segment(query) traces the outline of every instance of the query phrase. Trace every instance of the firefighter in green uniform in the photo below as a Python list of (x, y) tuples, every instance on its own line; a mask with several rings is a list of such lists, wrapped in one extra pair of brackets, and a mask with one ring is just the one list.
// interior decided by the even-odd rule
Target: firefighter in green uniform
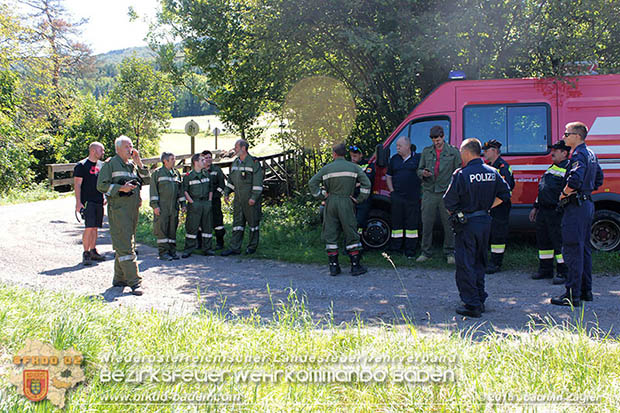
[(163, 152), (161, 156), (163, 166), (153, 172), (151, 176), (150, 195), (150, 205), (153, 209), (154, 214), (153, 227), (153, 231), (157, 241), (159, 255), (159, 259), (167, 261), (179, 259), (176, 253), (176, 233), (178, 225), (178, 220), (179, 206), (184, 208), (185, 202), (185, 197), (181, 190), (181, 178), (179, 172), (174, 168), (175, 160), (175, 155), (168, 152)]
[(202, 154), (205, 160), (205, 167), (209, 174), (214, 186), (212, 205), (213, 215), (213, 223), (216, 240), (216, 250), (223, 249), (224, 245), (224, 240), (225, 230), (223, 222), (223, 215), (221, 207), (221, 198), (224, 193), (225, 185), (225, 176), (221, 168), (217, 165), (213, 164), (213, 157), (212, 152), (206, 150), (202, 152)]
[(131, 140), (125, 136), (121, 136), (115, 140), (116, 155), (104, 163), (97, 180), (97, 189), (108, 197), (108, 213), (112, 245), (115, 251), (115, 260), (113, 285), (122, 287), (127, 286), (131, 287), (133, 295), (142, 295), (141, 280), (138, 270), (137, 259), (135, 251), (135, 236), (141, 202), (140, 195), (141, 184), (149, 184), (149, 173), (142, 163), (138, 151), (134, 149)]
[(229, 249), (223, 252), (221, 256), (236, 255), (240, 254), (244, 231), (247, 222), (250, 233), (249, 242), (245, 254), (255, 254), (259, 241), (259, 225), (261, 217), (261, 205), (263, 186), (263, 171), (260, 163), (247, 153), (249, 146), (246, 140), (240, 139), (235, 144), (235, 153), (237, 157), (231, 166), (227, 184), (224, 193), (226, 202), (228, 203), (230, 193), (235, 192), (233, 204), (233, 231)]
[(204, 159), (201, 154), (194, 154), (191, 159), (193, 169), (183, 177), (183, 182), (182, 186), (187, 203), (186, 230), (186, 236), (185, 249), (182, 257), (185, 258), (189, 257), (197, 246), (197, 239), (198, 229), (202, 228), (202, 248), (204, 255), (212, 256), (214, 254), (211, 249), (212, 231), (212, 197), (213, 185), (208, 173), (204, 167)]
[[(315, 175), (309, 180), (309, 187), (313, 196), (326, 201), (323, 223), (322, 234), (325, 241), (329, 262), (330, 276), (338, 275), (341, 271), (338, 261), (338, 239), (342, 230), (344, 232), (346, 249), (351, 261), (351, 275), (357, 276), (366, 273), (367, 269), (360, 265), (362, 245), (357, 230), (357, 225), (355, 209), (355, 205), (365, 200), (370, 194), (371, 183), (363, 170), (357, 165), (344, 159), (346, 149), (344, 144), (338, 144), (333, 147), (333, 154), (334, 161), (326, 165)], [(358, 198), (353, 197), (357, 182), (360, 183)], [(320, 187), (322, 182), (324, 189)]]

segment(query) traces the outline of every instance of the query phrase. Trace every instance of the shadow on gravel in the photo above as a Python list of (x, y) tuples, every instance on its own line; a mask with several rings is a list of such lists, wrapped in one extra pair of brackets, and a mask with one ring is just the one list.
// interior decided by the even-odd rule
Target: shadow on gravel
[(84, 268), (85, 267), (81, 262), (77, 264), (69, 267), (63, 267), (59, 268), (40, 272), (40, 274), (50, 276), (60, 276), (68, 272), (78, 271)]

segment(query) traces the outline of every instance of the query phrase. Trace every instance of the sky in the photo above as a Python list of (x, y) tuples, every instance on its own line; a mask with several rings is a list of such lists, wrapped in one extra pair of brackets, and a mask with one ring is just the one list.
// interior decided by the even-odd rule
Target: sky
[[(94, 55), (114, 50), (147, 45), (144, 39), (148, 31), (148, 24), (142, 20), (146, 17), (150, 18), (154, 17), (159, 0), (64, 0), (63, 4), (67, 11), (76, 20), (87, 17), (88, 22), (82, 26), (82, 42), (90, 46)], [(129, 22), (128, 11), (131, 5), (141, 18), (133, 22)]]

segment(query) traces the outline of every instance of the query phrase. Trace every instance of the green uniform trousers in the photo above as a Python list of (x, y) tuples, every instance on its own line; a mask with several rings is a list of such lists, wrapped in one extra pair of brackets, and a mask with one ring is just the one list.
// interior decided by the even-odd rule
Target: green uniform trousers
[(213, 234), (212, 233), (213, 229), (212, 202), (208, 200), (202, 200), (194, 199), (194, 203), (188, 203), (187, 207), (186, 224), (186, 235), (185, 252), (190, 253), (198, 247), (197, 239), (198, 229), (201, 228), (202, 232), (202, 251), (211, 251), (211, 247)]
[(139, 200), (137, 196), (131, 196), (108, 204), (108, 215), (112, 244), (115, 251), (115, 259), (113, 285), (125, 285), (131, 287), (138, 287), (141, 283), (141, 278), (138, 271), (137, 258), (135, 252), (135, 235), (137, 227), (139, 214), (138, 205)]
[(235, 194), (233, 205), (233, 224), (231, 241), (230, 245), (230, 249), (237, 252), (241, 250), (242, 243), (246, 222), (250, 233), (249, 238), (248, 249), (257, 249), (259, 242), (259, 227), (261, 216), (261, 200), (260, 196), (253, 207), (249, 205), (249, 200), (251, 195), (250, 191), (246, 194), (239, 192)]
[(325, 243), (327, 252), (338, 252), (338, 239), (341, 233), (344, 233), (345, 241), (345, 246), (347, 253), (360, 250), (362, 247), (357, 229), (357, 223), (354, 202), (348, 197), (330, 194), (326, 201), (322, 232)]
[(176, 234), (179, 220), (178, 215), (178, 211), (174, 208), (160, 208), (160, 216), (154, 215), (153, 226), (153, 231), (157, 241), (158, 251), (160, 256), (167, 253), (171, 255), (176, 254)]
[(422, 254), (428, 257), (432, 257), (432, 247), (433, 229), (436, 219), (437, 214), (439, 214), (444, 233), (443, 249), (446, 256), (454, 256), (455, 237), (449, 221), (449, 215), (447, 210), (444, 205), (443, 197), (443, 193), (438, 193), (425, 191), (422, 196), (421, 209), (421, 215), (423, 231), (422, 238), (422, 245), (421, 250)]

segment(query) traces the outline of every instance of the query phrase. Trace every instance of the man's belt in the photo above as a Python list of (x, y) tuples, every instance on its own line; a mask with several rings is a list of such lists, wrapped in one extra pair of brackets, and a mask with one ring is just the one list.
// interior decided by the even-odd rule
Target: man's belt
[(464, 213), (465, 217), (468, 219), (475, 217), (488, 216), (489, 216), (489, 212), (486, 210), (479, 210), (469, 213)]

